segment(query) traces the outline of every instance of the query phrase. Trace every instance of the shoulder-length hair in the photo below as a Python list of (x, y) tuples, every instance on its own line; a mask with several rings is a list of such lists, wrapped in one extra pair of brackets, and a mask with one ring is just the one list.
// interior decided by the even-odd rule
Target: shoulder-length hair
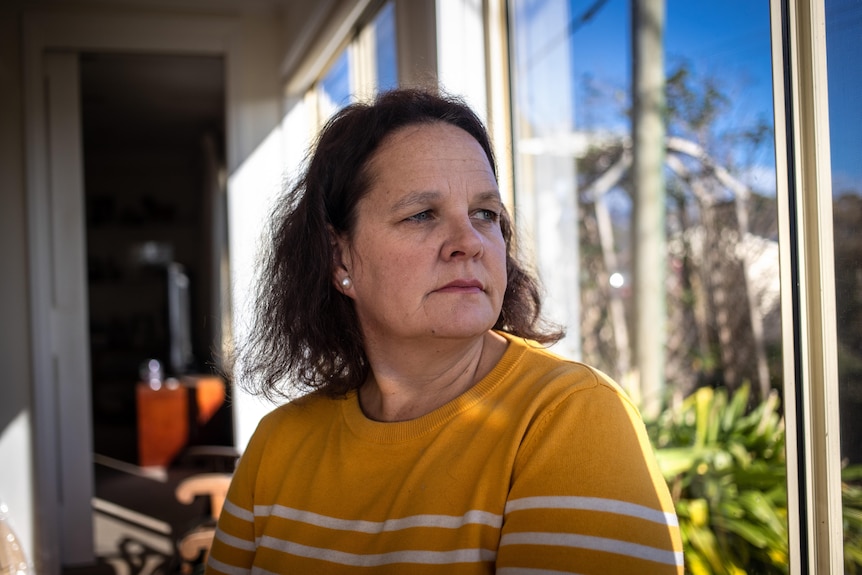
[[(370, 183), (369, 161), (384, 139), (401, 127), (425, 123), (446, 122), (467, 131), (482, 147), (496, 178), (497, 169), (488, 134), (477, 115), (460, 99), (418, 89), (397, 89), (379, 95), (371, 104), (355, 103), (334, 114), (322, 130), (302, 176), (277, 204), (270, 219), (270, 237), (262, 254), (250, 333), (237, 350), (233, 376), (240, 386), (271, 399), (288, 396), (291, 388), (319, 390), (337, 398), (364, 384), (371, 368), (364, 350), (362, 333), (352, 300), (333, 286), (334, 250), (332, 233), (350, 235), (355, 227), (357, 204), (368, 191)], [(511, 218), (504, 210), (500, 223), (506, 246), (507, 282), (502, 308), (494, 328), (543, 343), (552, 343), (562, 338), (562, 331), (540, 320), (541, 300), (537, 282), (516, 259)]]

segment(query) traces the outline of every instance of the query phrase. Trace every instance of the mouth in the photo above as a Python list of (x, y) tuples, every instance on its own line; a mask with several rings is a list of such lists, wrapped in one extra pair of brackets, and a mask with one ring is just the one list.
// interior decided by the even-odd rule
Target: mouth
[(480, 293), (484, 291), (484, 285), (478, 280), (459, 279), (450, 282), (434, 291), (445, 293)]

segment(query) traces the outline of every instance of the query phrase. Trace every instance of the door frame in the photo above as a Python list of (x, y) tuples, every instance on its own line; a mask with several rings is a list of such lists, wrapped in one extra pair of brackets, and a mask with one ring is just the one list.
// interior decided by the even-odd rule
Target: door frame
[[(87, 341), (81, 342), (80, 333), (88, 333), (86, 312), (65, 313), (54, 286), (86, 294), (86, 272), (63, 266), (65, 246), (54, 228), (54, 214), (64, 199), (52, 182), (49, 135), (49, 112), (46, 107), (46, 61), (48, 52), (78, 53), (87, 51), (102, 52), (189, 53), (222, 56), (226, 67), (227, 165), (234, 165), (237, 158), (238, 113), (233, 105), (240, 91), (235, 63), (239, 60), (239, 22), (237, 17), (117, 13), (71, 13), (66, 11), (25, 14), (23, 25), (26, 175), (33, 391), (35, 508), (36, 567), (40, 573), (60, 573), (62, 566), (93, 561), (92, 528), (88, 539), (84, 526), (92, 526), (91, 502), (94, 487), (80, 467), (93, 468), (92, 446), (85, 440), (91, 436), (92, 418), (89, 410), (68, 409), (64, 397), (90, 398), (89, 364), (79, 356), (89, 353)], [(86, 232), (84, 217), (69, 217), (61, 233), (84, 245)], [(70, 150), (70, 159), (75, 157), (82, 175), (82, 142), (78, 138), (76, 150)], [(83, 503), (65, 505), (63, 501)]]

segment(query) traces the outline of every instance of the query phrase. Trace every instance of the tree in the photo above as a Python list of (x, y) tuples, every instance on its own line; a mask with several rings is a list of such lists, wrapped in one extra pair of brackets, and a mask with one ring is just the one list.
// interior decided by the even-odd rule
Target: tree
[[(771, 141), (769, 125), (759, 120), (752, 125), (720, 124), (729, 101), (714, 78), (697, 76), (688, 62), (680, 62), (667, 77), (667, 136), (663, 142), (666, 196), (661, 206), (664, 218), (661, 233), (666, 236), (668, 265), (657, 269), (666, 291), (659, 292), (668, 310), (659, 320), (670, 324), (661, 376), (672, 383), (672, 391), (680, 397), (703, 385), (736, 387), (751, 381), (755, 397), (767, 397), (770, 388), (778, 385), (780, 337), (777, 277), (776, 213), (774, 199), (756, 193), (738, 176), (747, 166), (738, 164), (734, 157), (750, 158), (753, 154), (735, 155), (729, 152), (743, 147), (755, 149)], [(624, 190), (634, 205), (638, 200), (634, 179), (632, 143), (623, 138), (596, 144), (578, 164), (582, 225), (581, 233), (583, 277), (582, 294), (585, 359), (602, 367), (624, 382), (632, 361), (627, 352), (630, 326), (634, 326), (640, 304), (628, 291), (607, 286), (610, 273), (635, 266), (631, 260), (643, 257), (627, 249), (629, 230), (635, 227), (623, 214), (609, 214), (607, 197)]]
[(664, 33), (665, 0), (632, 0), (632, 104), (632, 178), (634, 205), (632, 244), (635, 293), (634, 326), (634, 348), (637, 388), (640, 392), (643, 411), (649, 415), (657, 414), (664, 400), (666, 327), (665, 282), (666, 278), (665, 185), (663, 172), (665, 129)]

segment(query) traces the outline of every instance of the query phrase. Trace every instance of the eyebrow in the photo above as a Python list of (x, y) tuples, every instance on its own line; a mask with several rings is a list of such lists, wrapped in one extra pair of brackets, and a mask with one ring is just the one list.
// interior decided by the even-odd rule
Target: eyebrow
[[(396, 212), (418, 205), (422, 205), (436, 201), (442, 196), (442, 193), (437, 191), (421, 191), (409, 194), (399, 200), (392, 206), (391, 211)], [(488, 201), (492, 201), (498, 204), (502, 205), (502, 200), (498, 191), (494, 190), (490, 190), (479, 194), (472, 200), (481, 202)]]
[(392, 207), (390, 211), (397, 212), (409, 208), (416, 205), (432, 202), (440, 198), (442, 194), (436, 191), (421, 191), (419, 192), (411, 193), (398, 200)]

